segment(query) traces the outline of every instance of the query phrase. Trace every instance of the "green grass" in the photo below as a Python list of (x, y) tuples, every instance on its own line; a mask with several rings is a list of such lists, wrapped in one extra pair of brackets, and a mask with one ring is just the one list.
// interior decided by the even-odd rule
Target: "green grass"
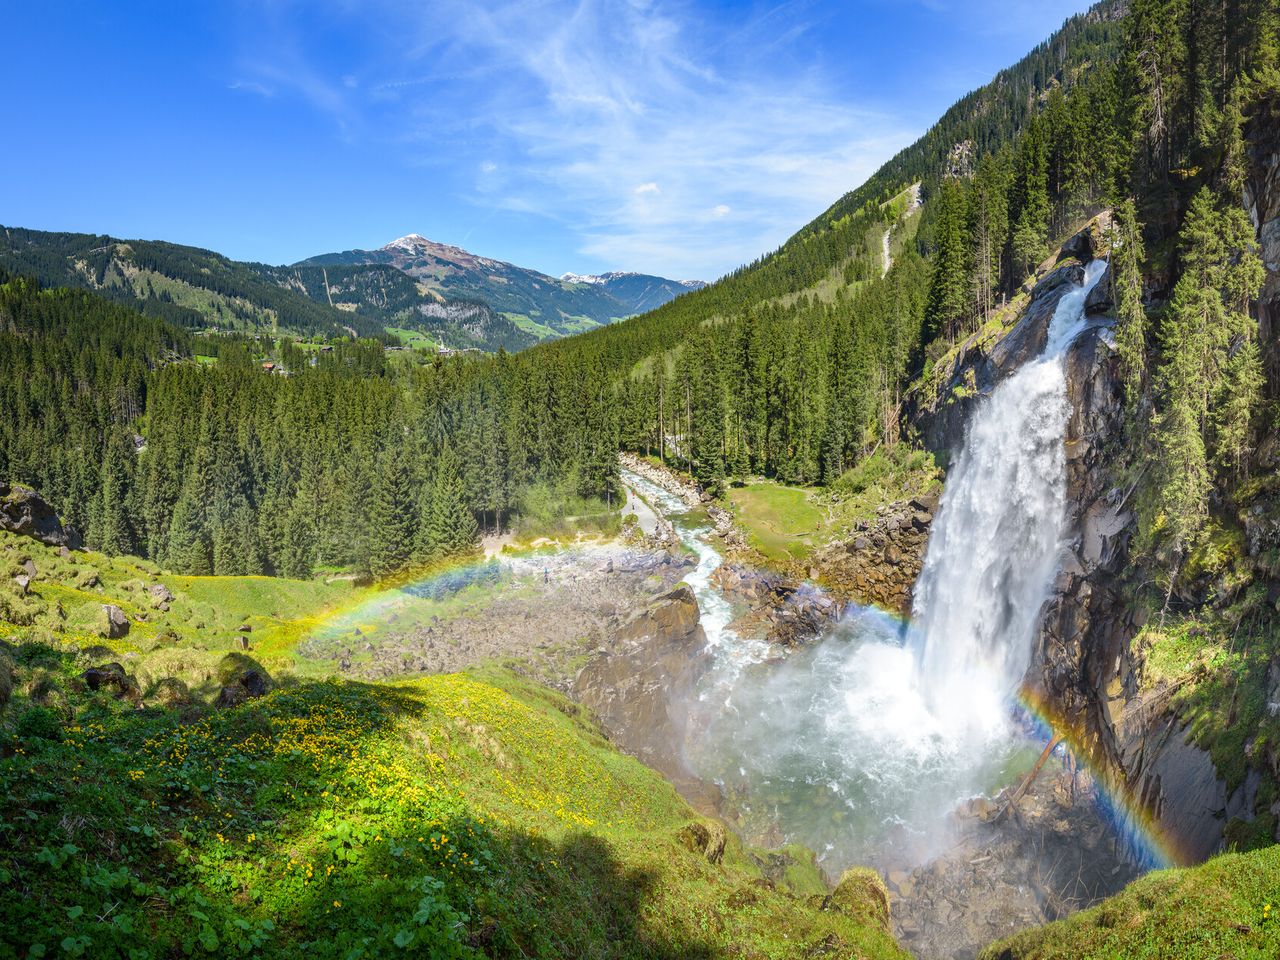
[(387, 332), (397, 338), (401, 344), (414, 349), (422, 349), (433, 351), (438, 348), (437, 342), (418, 330), (395, 327), (386, 327)]
[(760, 481), (730, 490), (729, 494), (735, 515), (747, 533), (749, 544), (772, 562), (802, 561), (812, 552), (826, 525), (825, 513), (813, 502), (814, 492), (808, 489), (786, 486), (770, 481)]
[(1155, 960), (1213, 960), (1228, 957), (1238, 960), (1273, 960), (1280, 951), (1280, 845), (1252, 853), (1222, 855), (1197, 868), (1156, 872), (1145, 876), (1099, 906), (1048, 926), (1031, 930), (988, 947), (981, 955), (984, 960)]
[(901, 444), (890, 453), (879, 450), (840, 477), (828, 490), (787, 486), (770, 481), (757, 481), (729, 491), (729, 498), (735, 517), (747, 534), (749, 544), (770, 563), (784, 565), (803, 562), (817, 549), (845, 535), (855, 523), (873, 516), (878, 506), (931, 493), (939, 487), (939, 473), (930, 455)]
[[(297, 643), (333, 609), (355, 602), (367, 591), (356, 590), (349, 581), (301, 581), (264, 577), (183, 577), (163, 573), (156, 565), (134, 558), (77, 552), (64, 559), (57, 549), (0, 530), (0, 637), (45, 641), (54, 640), (81, 648), (105, 647), (124, 657), (129, 668), (146, 677), (172, 676), (206, 690), (211, 664), (234, 647), (240, 626), (249, 625), (252, 645), (271, 667), (307, 672), (313, 667), (293, 655)], [(121, 640), (106, 641), (99, 635), (105, 603), (118, 606), (130, 620), (129, 634)], [(16, 595), (11, 578), (27, 560), (35, 564), (37, 575), (26, 598)], [(156, 584), (166, 586), (174, 596), (165, 612), (148, 590)]]
[(903, 957), (885, 931), (875, 883), (861, 875), (832, 898), (813, 892), (813, 875), (798, 866), (793, 889), (763, 880), (757, 855), (729, 837), (721, 860), (690, 837), (723, 835), (722, 828), (699, 819), (658, 775), (614, 750), (565, 698), (503, 672), (432, 677), (396, 686), (306, 681), (233, 709), (193, 717), (154, 707), (142, 710), (81, 688), (74, 679), (86, 659), (37, 642), (15, 648), (17, 694), (0, 721), (0, 879), (5, 886), (0, 952), (19, 956), (166, 957), (180, 955), (295, 957), (804, 957), (823, 944), (853, 957)]
[(502, 314), (508, 319), (519, 329), (541, 339), (553, 339), (559, 336), (558, 332), (551, 327), (540, 323), (526, 315), (506, 312)]

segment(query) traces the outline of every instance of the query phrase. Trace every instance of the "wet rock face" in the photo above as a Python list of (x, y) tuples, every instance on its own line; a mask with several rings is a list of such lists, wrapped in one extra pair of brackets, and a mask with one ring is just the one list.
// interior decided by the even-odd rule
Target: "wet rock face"
[[(1125, 424), (1123, 392), (1112, 332), (1113, 294), (1108, 270), (1085, 304), (1089, 323), (1064, 356), (1071, 415), (1066, 429), (1068, 550), (1045, 608), (1027, 682), (1079, 735), (1077, 747), (1135, 797), (1186, 852), (1203, 858), (1221, 847), (1225, 822), (1246, 808), (1244, 794), (1228, 796), (1207, 754), (1189, 743), (1166, 700), (1139, 697), (1141, 663), (1131, 644), (1142, 625), (1123, 593), (1130, 541), (1137, 527), (1128, 485), (1121, 485), (1111, 468), (1121, 458)], [(1039, 282), (1030, 307), (1019, 323), (987, 352), (962, 353), (948, 393), (968, 380), (985, 391), (1041, 348), (1048, 322), (1074, 274), (1070, 266), (1056, 269)], [(961, 401), (943, 406), (922, 421), (922, 434), (939, 449), (958, 450), (970, 407)], [(1092, 256), (1092, 241), (1079, 240), (1066, 247), (1078, 257)]]
[(910, 400), (914, 407), (909, 414), (926, 447), (934, 453), (958, 451), (963, 444), (964, 430), (977, 403), (991, 394), (997, 384), (1013, 374), (1026, 362), (1042, 352), (1047, 341), (1049, 325), (1062, 297), (1083, 280), (1084, 268), (1081, 263), (1072, 261), (1057, 267), (1039, 281), (1032, 291), (1030, 303), (1015, 326), (993, 344), (983, 343), (976, 334), (957, 352), (953, 367), (946, 375), (944, 387), (936, 397), (917, 397)]
[(679, 783), (690, 779), (681, 759), (686, 726), (680, 705), (689, 702), (697, 682), (711, 664), (693, 590), (682, 584), (623, 622), (574, 678), (572, 696), (593, 712), (611, 739), (620, 747)]
[(712, 583), (735, 605), (746, 608), (747, 612), (736, 619), (729, 627), (740, 636), (760, 638), (784, 647), (793, 647), (817, 638), (841, 615), (844, 606), (813, 586), (782, 575), (735, 563), (724, 563), (712, 574)]
[(922, 569), (931, 526), (939, 504), (939, 495), (935, 493), (923, 497), (886, 505), (880, 508), (875, 517), (858, 523), (847, 538), (823, 548), (814, 555), (812, 562), (823, 583), (836, 594), (864, 605), (876, 605), (886, 610), (907, 613), (910, 609), (914, 585)]
[(80, 538), (74, 529), (64, 527), (53, 508), (34, 491), (26, 487), (0, 482), (0, 528), (24, 536), (30, 537), (48, 545), (76, 549), (80, 548)]

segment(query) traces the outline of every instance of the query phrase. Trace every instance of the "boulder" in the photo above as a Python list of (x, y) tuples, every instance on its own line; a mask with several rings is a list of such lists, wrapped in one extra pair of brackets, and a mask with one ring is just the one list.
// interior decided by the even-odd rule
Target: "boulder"
[(79, 549), (80, 538), (73, 528), (64, 527), (53, 508), (32, 489), (19, 485), (0, 482), (0, 529), (35, 539), (47, 545)]
[(722, 860), (728, 836), (723, 826), (718, 823), (707, 824), (700, 822), (693, 822), (682, 828), (677, 837), (678, 841), (691, 852), (702, 854), (711, 864), (718, 864)]
[(165, 585), (157, 583), (152, 585), (147, 588), (147, 592), (157, 605), (169, 604), (173, 602), (174, 596), (171, 592)]
[(91, 691), (105, 691), (110, 693), (117, 699), (127, 699), (135, 703), (141, 702), (141, 694), (137, 685), (118, 661), (90, 668), (81, 674), (81, 678)]
[(15, 585), (19, 596), (26, 596), (29, 590), (31, 578), (28, 574), (24, 573), (16, 576), (12, 579)]
[(890, 914), (887, 890), (879, 875), (869, 868), (855, 867), (843, 873), (835, 889), (826, 899), (824, 906), (828, 909), (837, 910), (866, 924), (876, 926), (886, 932), (890, 931)]
[(220, 661), (217, 672), (217, 678), (221, 688), (214, 705), (219, 708), (225, 708), (237, 706), (251, 699), (263, 696), (274, 688), (274, 683), (265, 669), (256, 661), (242, 653), (229, 653)]
[(120, 639), (128, 635), (130, 627), (129, 620), (121, 609), (117, 606), (105, 603), (102, 607), (103, 622), (99, 629), (100, 635), (108, 639)]

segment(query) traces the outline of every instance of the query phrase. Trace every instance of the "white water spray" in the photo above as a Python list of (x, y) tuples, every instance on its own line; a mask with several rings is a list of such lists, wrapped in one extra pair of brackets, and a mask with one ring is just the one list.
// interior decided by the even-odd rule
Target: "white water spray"
[(1066, 497), (1065, 429), (1070, 413), (1062, 354), (1085, 326), (1085, 300), (1106, 269), (1105, 261), (1095, 261), (1087, 267), (1084, 285), (1062, 296), (1051, 322), (1044, 352), (1001, 384), (973, 416), (962, 452), (951, 474), (932, 533), (914, 604), (915, 621), (908, 643), (916, 656), (923, 699), (942, 727), (967, 746), (1004, 733), (1010, 699), (1015, 695), (1028, 666), (1033, 634), (1062, 556)]

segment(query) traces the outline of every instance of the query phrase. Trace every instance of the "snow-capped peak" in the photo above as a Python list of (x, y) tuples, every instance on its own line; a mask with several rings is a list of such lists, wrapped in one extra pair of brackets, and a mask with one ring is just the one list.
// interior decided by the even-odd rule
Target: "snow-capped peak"
[(431, 241), (424, 237), (416, 233), (412, 233), (396, 239), (385, 245), (383, 249), (399, 249), (407, 251), (414, 251), (420, 249), (425, 246), (431, 245)]
[(572, 273), (564, 273), (560, 279), (564, 282), (574, 284), (604, 285), (608, 280), (607, 276), (587, 275), (580, 275)]

